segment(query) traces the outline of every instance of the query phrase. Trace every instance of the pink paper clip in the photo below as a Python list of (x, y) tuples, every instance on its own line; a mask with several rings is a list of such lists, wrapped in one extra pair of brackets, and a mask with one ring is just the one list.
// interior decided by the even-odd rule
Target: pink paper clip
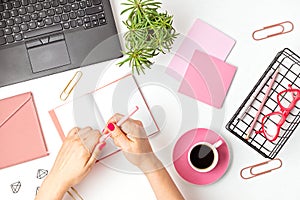
[[(294, 27), (293, 23), (289, 21), (284, 21), (286, 22), (283, 22), (276, 24), (264, 27), (264, 28), (257, 30), (252, 33), (252, 38), (257, 41), (265, 39), (279, 35), (284, 34), (291, 32), (294, 28)], [(271, 29), (275, 29), (272, 31), (277, 31), (270, 34), (266, 35)], [(267, 36), (264, 36), (265, 35)]]
[[(258, 164), (243, 168), (240, 172), (240, 176), (244, 179), (250, 179), (255, 177), (261, 175), (265, 174), (277, 169), (281, 168), (282, 164), (282, 162), (279, 158), (275, 158), (275, 159), (264, 162)], [(261, 167), (259, 166), (269, 165), (267, 164), (272, 165), (274, 162), (275, 164), (272, 168), (268, 168), (265, 170), (261, 171), (257, 170), (259, 172), (254, 172), (255, 169)], [(244, 175), (247, 174), (246, 176)]]

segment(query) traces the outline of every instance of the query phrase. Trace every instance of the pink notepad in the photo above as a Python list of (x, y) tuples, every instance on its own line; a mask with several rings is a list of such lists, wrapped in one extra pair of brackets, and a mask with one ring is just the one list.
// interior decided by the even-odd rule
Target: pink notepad
[(0, 100), (0, 169), (35, 159), (48, 155), (47, 148), (44, 138), (35, 106), (33, 98), (32, 93), (28, 92), (28, 93), (21, 94), (16, 96)]
[(219, 59), (196, 50), (193, 56), (179, 88), (179, 92), (186, 95), (196, 99), (202, 102), (215, 107), (221, 108), (225, 98), (234, 76), (237, 68)]
[(186, 38), (185, 38), (168, 66), (167, 73), (178, 79), (182, 78), (186, 71), (189, 65), (189, 61), (191, 60), (195, 50), (203, 51), (204, 52), (223, 61), (227, 58), (235, 43), (234, 39), (233, 39), (219, 30), (199, 19), (196, 20), (189, 31)]

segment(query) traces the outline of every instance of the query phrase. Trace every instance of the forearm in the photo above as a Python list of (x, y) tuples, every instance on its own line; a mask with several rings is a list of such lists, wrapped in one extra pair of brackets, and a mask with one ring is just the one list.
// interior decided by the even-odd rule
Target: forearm
[(60, 179), (56, 179), (49, 174), (42, 184), (39, 190), (35, 199), (36, 200), (61, 200), (64, 196), (68, 189), (69, 188), (58, 180)]
[(163, 200), (167, 199), (174, 200), (183, 200), (184, 198), (173, 181), (166, 169), (163, 167), (159, 169), (156, 169), (158, 170), (152, 172), (146, 173), (145, 174), (156, 196), (157, 200)]

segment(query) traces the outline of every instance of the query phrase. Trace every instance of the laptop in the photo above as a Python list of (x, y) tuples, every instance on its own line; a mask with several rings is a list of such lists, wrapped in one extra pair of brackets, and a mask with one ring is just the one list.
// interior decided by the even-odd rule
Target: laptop
[(0, 0), (0, 87), (53, 74), (120, 57), (122, 56), (120, 43), (111, 7), (109, 0)]

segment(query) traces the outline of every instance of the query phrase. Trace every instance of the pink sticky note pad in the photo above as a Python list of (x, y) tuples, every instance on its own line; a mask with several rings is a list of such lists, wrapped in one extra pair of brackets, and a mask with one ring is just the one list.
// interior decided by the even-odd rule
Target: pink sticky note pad
[(191, 59), (195, 50), (199, 50), (204, 52), (223, 61), (225, 61), (230, 52), (235, 44), (235, 40), (230, 37), (219, 30), (199, 19), (196, 20), (189, 31), (187, 35), (183, 40), (176, 53), (168, 66), (167, 71), (168, 74), (176, 78), (182, 78), (186, 71), (189, 65), (189, 62)]
[(221, 108), (225, 98), (234, 76), (237, 68), (221, 60), (212, 56), (206, 54), (206, 53), (196, 50), (194, 53), (190, 63), (186, 72), (179, 88), (179, 92), (186, 95), (196, 99), (202, 102), (217, 108)]

